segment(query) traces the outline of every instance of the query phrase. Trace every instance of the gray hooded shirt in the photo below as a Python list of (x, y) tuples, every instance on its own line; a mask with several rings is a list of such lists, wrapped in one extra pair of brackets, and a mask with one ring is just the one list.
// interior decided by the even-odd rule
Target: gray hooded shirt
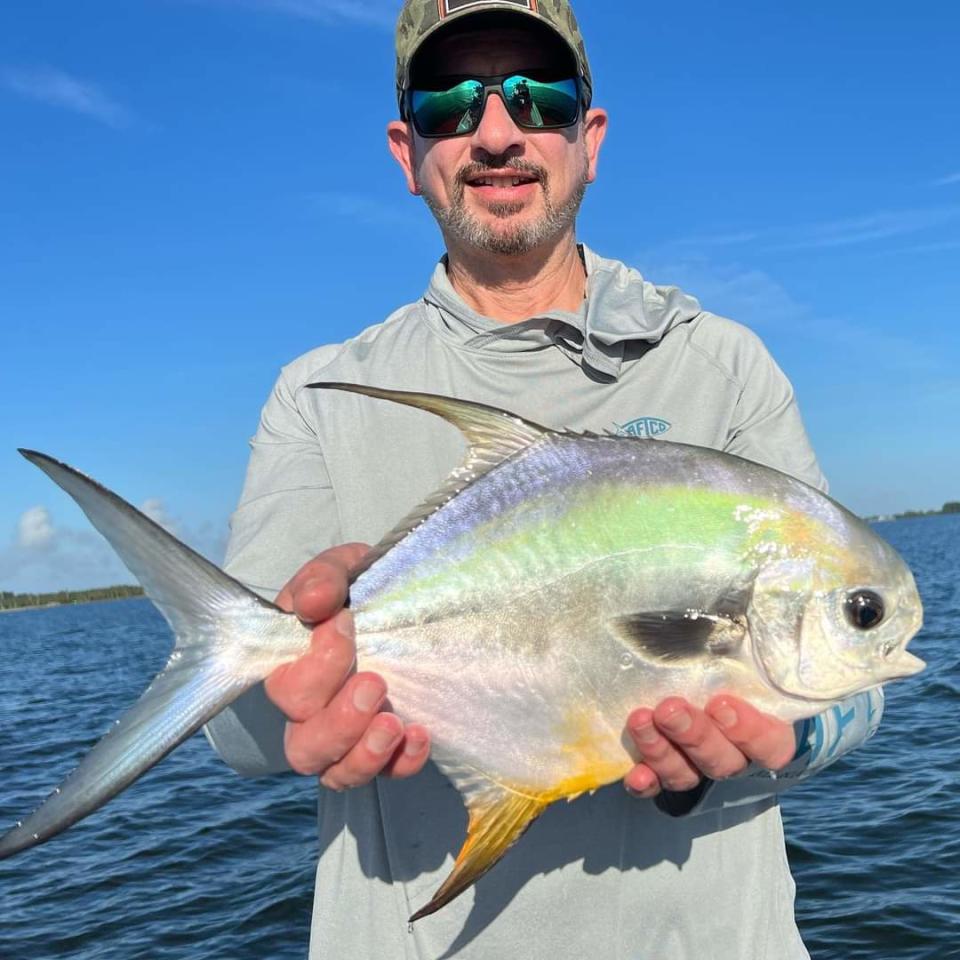
[[(300, 566), (329, 545), (355, 540), (375, 542), (435, 489), (460, 460), (465, 444), (455, 428), (421, 411), (354, 395), (304, 389), (314, 380), (340, 381), (444, 394), (499, 406), (552, 428), (612, 432), (717, 448), (769, 465), (823, 488), (824, 483), (803, 428), (790, 385), (754, 333), (702, 310), (696, 300), (675, 288), (654, 286), (620, 262), (600, 258), (584, 246), (581, 250), (588, 279), (585, 302), (577, 313), (553, 312), (507, 326), (473, 312), (453, 290), (441, 261), (423, 298), (344, 343), (312, 350), (284, 369), (263, 411), (240, 504), (232, 519), (227, 570), (263, 595), (273, 597)], [(466, 814), (457, 792), (432, 764), (410, 781), (380, 780), (340, 794), (320, 789), (320, 848), (310, 957), (358, 960), (402, 960), (603, 957), (607, 960), (792, 960), (807, 957), (793, 919), (793, 895), (776, 795), (784, 786), (828, 763), (870, 735), (879, 721), (882, 697), (872, 693), (798, 727), (798, 759), (778, 778), (758, 769), (675, 804), (633, 800), (619, 784), (547, 810), (503, 861), (458, 900), (408, 929), (407, 918), (428, 900), (449, 872), (466, 832)], [(249, 776), (287, 769), (282, 749), (283, 719), (257, 688), (209, 724), (207, 734), (227, 763)]]

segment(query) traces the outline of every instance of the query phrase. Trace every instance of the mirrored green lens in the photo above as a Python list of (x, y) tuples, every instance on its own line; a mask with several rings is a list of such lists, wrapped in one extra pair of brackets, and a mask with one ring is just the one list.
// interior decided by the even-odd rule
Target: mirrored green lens
[(535, 128), (565, 127), (575, 122), (579, 111), (578, 85), (575, 79), (546, 82), (537, 81), (517, 74), (502, 81), (506, 105), (515, 122), (524, 127)]
[(411, 91), (411, 109), (416, 128), (423, 136), (449, 136), (470, 131), (478, 125), (482, 111), (484, 96), (483, 84), (475, 80), (467, 80), (445, 91)]
[(410, 95), (410, 111), (417, 131), (424, 137), (443, 137), (469, 133), (478, 127), (482, 117), (486, 98), (493, 91), (501, 93), (508, 112), (518, 126), (530, 129), (546, 129), (567, 127), (575, 123), (579, 115), (580, 87), (576, 78), (553, 81), (542, 81), (518, 74), (504, 77), (465, 80), (445, 90), (411, 90)]

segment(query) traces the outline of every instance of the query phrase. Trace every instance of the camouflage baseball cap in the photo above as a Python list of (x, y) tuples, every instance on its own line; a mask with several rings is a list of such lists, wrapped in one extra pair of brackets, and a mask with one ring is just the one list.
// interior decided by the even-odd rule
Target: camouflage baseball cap
[(397, 23), (396, 38), (397, 65), (396, 78), (398, 96), (409, 87), (411, 62), (424, 41), (440, 28), (456, 20), (479, 13), (500, 12), (515, 13), (535, 18), (549, 27), (563, 39), (575, 57), (581, 75), (588, 87), (592, 87), (591, 74), (583, 40), (575, 16), (568, 0), (405, 0)]

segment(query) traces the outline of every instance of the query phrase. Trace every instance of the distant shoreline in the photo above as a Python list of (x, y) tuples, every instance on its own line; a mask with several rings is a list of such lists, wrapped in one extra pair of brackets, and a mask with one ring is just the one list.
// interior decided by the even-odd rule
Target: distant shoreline
[(960, 510), (952, 509), (948, 510), (914, 511), (907, 511), (902, 513), (873, 515), (865, 518), (867, 522), (890, 522), (908, 519), (956, 515), (960, 514)]
[(140, 595), (133, 595), (126, 597), (117, 597), (61, 602), (53, 602), (41, 604), (19, 606), (13, 607), (0, 607), (0, 614), (17, 612), (25, 610), (38, 610), (72, 606), (84, 605), (92, 603), (101, 603), (118, 602), (123, 600), (144, 598), (142, 594)]
[(143, 588), (123, 585), (83, 591), (59, 591), (55, 593), (19, 594), (0, 592), (0, 613), (15, 612), (21, 610), (32, 610), (100, 602), (107, 602), (144, 597)]

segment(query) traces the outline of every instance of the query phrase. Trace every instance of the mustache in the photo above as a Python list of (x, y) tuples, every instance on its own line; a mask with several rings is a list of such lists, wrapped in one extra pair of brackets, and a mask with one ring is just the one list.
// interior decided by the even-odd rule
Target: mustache
[(465, 188), (468, 181), (490, 171), (502, 171), (508, 169), (524, 175), (536, 177), (545, 189), (548, 185), (549, 175), (546, 169), (529, 161), (515, 157), (509, 158), (505, 156), (492, 156), (488, 159), (483, 161), (475, 161), (459, 169), (456, 176), (456, 182), (461, 189)]

